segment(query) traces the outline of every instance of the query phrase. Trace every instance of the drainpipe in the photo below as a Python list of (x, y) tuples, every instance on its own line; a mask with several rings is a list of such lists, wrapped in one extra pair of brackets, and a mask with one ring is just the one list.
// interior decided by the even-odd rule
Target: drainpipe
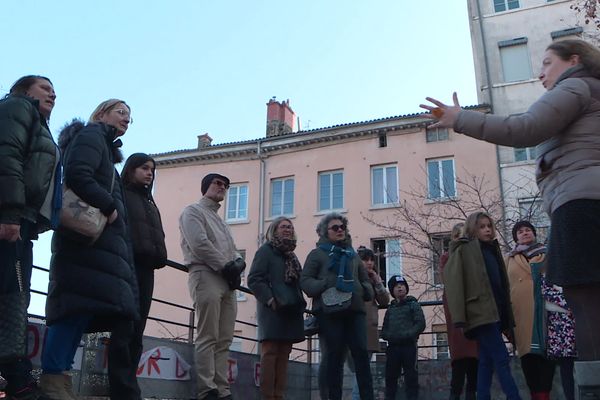
[(259, 184), (259, 222), (258, 226), (257, 247), (260, 247), (263, 241), (264, 237), (264, 196), (265, 182), (266, 164), (263, 156), (261, 147), (262, 143), (262, 139), (257, 139), (257, 154), (259, 162), (260, 171)]
[[(490, 75), (489, 60), (485, 38), (485, 34), (482, 14), (481, 11), (480, 0), (475, 0), (477, 10), (477, 14), (481, 36), (485, 70), (485, 75), (489, 96), (489, 101), (492, 114), (494, 111), (494, 102), (492, 82)], [(501, 208), (501, 215), (502, 221), (505, 221), (506, 214), (505, 211), (505, 201), (502, 171), (500, 165), (500, 153), (499, 146), (495, 145), (497, 160), (497, 171), (499, 179), (499, 188), (503, 205)], [(504, 234), (507, 235), (507, 228), (505, 225)]]

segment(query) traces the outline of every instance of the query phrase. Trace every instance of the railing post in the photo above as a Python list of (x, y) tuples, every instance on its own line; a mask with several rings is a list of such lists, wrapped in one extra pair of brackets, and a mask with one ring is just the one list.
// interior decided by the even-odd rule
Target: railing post
[(195, 316), (195, 310), (191, 310), (190, 312), (189, 323), (188, 341), (189, 345), (194, 343), (194, 336)]

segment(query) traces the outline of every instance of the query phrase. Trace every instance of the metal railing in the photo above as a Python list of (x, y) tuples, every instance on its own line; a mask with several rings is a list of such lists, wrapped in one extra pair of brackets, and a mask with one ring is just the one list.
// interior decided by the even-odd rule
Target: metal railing
[[(163, 324), (167, 324), (188, 329), (188, 343), (193, 343), (194, 332), (196, 328), (195, 323), (195, 308), (152, 297), (152, 301), (164, 305), (189, 312), (189, 318), (187, 323), (158, 317), (149, 315), (148, 320)], [(292, 349), (297, 351), (306, 353), (307, 363), (312, 364), (313, 360), (312, 354), (320, 353), (319, 347), (313, 345), (313, 341), (318, 339), (318, 337), (306, 337), (306, 348), (294, 347)], [(187, 273), (188, 270), (186, 266), (172, 260), (168, 260), (165, 265), (176, 270)], [(419, 344), (418, 350), (432, 349), (447, 349), (447, 344), (437, 344), (427, 345)], [(441, 300), (434, 300), (432, 301), (420, 301), (419, 304), (423, 307), (442, 306)], [(234, 334), (234, 338), (251, 342), (258, 343), (258, 339), (237, 334)], [(235, 323), (256, 328), (256, 324), (249, 322), (236, 319)], [(252, 291), (246, 287), (240, 286), (237, 290), (249, 295), (254, 295)], [(444, 329), (439, 331), (427, 331), (422, 333), (422, 335), (431, 335), (445, 333)], [(49, 273), (49, 269), (33, 265), (33, 269)], [(47, 292), (31, 289), (31, 293), (47, 296)], [(45, 320), (45, 316), (29, 314), (29, 317)], [(312, 310), (306, 309), (305, 314), (312, 314)], [(375, 354), (385, 354), (384, 350)], [(384, 309), (388, 306), (379, 306), (380, 309)], [(420, 357), (420, 359), (429, 359), (426, 357)], [(448, 352), (446, 350), (442, 353)]]

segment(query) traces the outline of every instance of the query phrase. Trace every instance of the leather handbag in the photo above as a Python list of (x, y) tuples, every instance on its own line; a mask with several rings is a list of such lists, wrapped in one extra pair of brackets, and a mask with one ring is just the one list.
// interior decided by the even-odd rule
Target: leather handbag
[[(69, 230), (73, 231), (90, 239), (90, 243), (94, 243), (101, 235), (107, 223), (107, 218), (98, 208), (91, 206), (85, 202), (69, 188), (65, 186), (63, 192), (62, 206), (60, 218), (60, 225)], [(113, 172), (111, 186), (109, 193), (112, 194), (115, 178), (115, 170), (113, 167)]]
[(336, 287), (331, 287), (322, 292), (321, 298), (323, 305), (323, 311), (328, 314), (335, 313), (347, 310), (351, 306), (352, 292), (346, 292), (338, 290)]
[(9, 362), (26, 356), (27, 311), (29, 303), (29, 293), (23, 286), (23, 279), (19, 255), (17, 255), (17, 259), (15, 263), (16, 273), (19, 289), (18, 291), (0, 295), (0, 325), (3, 329), (0, 329), (0, 362)]

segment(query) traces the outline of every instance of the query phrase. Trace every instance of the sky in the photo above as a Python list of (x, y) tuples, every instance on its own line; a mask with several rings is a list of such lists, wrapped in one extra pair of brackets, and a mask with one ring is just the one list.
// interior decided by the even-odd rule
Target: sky
[[(206, 1), (202, 0), (53, 1), (1, 0), (0, 5), (0, 36), (2, 43), (0, 70), (0, 96), (4, 95), (20, 76), (39, 73), (50, 78), (58, 95), (49, 126), (56, 139), (62, 126), (73, 118), (87, 118), (100, 102), (109, 98), (121, 98), (131, 106), (133, 122), (123, 139), (125, 156), (136, 152), (157, 153), (197, 147), (197, 135), (208, 133), (216, 144), (265, 137), (267, 101), (275, 96), (278, 101), (289, 99), (290, 105), (300, 118), (300, 129), (308, 129), (420, 112), (419, 106), (427, 95), (449, 102), (453, 91), (457, 91), (462, 105), (475, 105), (477, 98), (466, 0), (438, 0), (418, 1), (396, 0), (315, 0), (293, 1), (239, 0)], [(34, 263), (48, 267), (50, 258), (50, 234), (44, 234), (34, 246)], [(32, 285), (34, 289), (47, 291), (47, 274), (36, 271)], [(43, 315), (43, 301), (34, 296), (30, 312)]]

